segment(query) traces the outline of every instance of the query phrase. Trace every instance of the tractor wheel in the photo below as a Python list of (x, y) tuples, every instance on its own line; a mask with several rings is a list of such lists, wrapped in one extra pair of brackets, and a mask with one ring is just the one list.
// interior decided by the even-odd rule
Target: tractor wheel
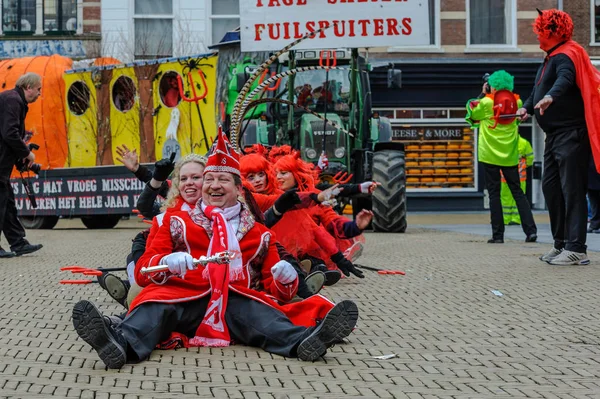
[(89, 216), (81, 217), (83, 224), (89, 229), (110, 229), (115, 227), (118, 223), (122, 216), (120, 215), (104, 215), (100, 216)]
[(56, 216), (21, 216), (19, 218), (23, 226), (27, 229), (52, 229), (57, 223), (60, 217)]
[(395, 232), (402, 233), (406, 231), (407, 226), (406, 187), (405, 160), (403, 151), (391, 150), (383, 150), (374, 154), (373, 161), (373, 180), (382, 184), (376, 189), (372, 196), (372, 210), (374, 214), (373, 223), (374, 231), (383, 232)]

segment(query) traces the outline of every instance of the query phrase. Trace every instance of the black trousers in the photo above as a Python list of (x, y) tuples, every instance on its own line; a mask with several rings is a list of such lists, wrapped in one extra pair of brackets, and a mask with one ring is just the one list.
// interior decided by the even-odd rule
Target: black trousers
[(15, 199), (12, 187), (9, 182), (0, 180), (0, 229), (3, 233), (11, 247), (12, 248), (16, 247), (23, 243), (25, 235), (25, 230), (19, 220), (17, 210), (15, 203)]
[(587, 217), (587, 202), (586, 198), (588, 178), (588, 170), (590, 154), (590, 146), (587, 131), (584, 127), (546, 136), (544, 159), (544, 171), (542, 183), (542, 188), (549, 212), (551, 227), (555, 248), (559, 249), (564, 248), (571, 251), (582, 253), (586, 253)]
[(485, 174), (485, 181), (489, 196), (491, 217), (492, 235), (494, 239), (504, 239), (505, 228), (500, 194), (501, 186), (501, 170), (516, 203), (520, 218), (522, 228), (526, 236), (537, 234), (537, 230), (530, 206), (528, 201), (520, 186), (520, 179), (517, 165), (509, 167), (494, 165), (483, 163)]
[[(301, 341), (308, 336), (313, 329), (294, 325), (283, 313), (266, 305), (230, 291), (225, 316), (225, 320), (232, 340), (243, 345), (259, 347), (268, 352), (287, 357), (297, 357), (296, 350)], [(209, 296), (189, 302), (168, 304), (162, 303), (145, 303), (135, 308), (124, 320), (118, 328), (129, 344), (128, 357), (132, 349), (138, 359), (130, 359), (130, 361), (142, 360), (148, 357), (155, 348), (157, 344), (167, 339), (174, 330), (192, 338), (205, 315), (209, 299)]]
[(587, 194), (589, 200), (591, 211), (591, 216), (589, 226), (590, 230), (596, 230), (600, 229), (600, 190), (594, 190), (588, 189)]

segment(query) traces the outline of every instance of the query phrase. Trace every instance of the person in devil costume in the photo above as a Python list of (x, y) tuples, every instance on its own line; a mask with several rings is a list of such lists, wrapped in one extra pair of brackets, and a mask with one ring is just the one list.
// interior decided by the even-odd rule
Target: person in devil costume
[(488, 80), (484, 85), (482, 93), (486, 93), (489, 85), (491, 92), (480, 99), (469, 100), (467, 104), (467, 121), (473, 126), (479, 128), (478, 159), (485, 169), (485, 181), (489, 196), (492, 231), (492, 237), (487, 243), (503, 243), (505, 229), (501, 199), (501, 172), (505, 179), (516, 203), (522, 223), (522, 228), (526, 236), (525, 242), (535, 242), (537, 238), (537, 230), (529, 204), (525, 195), (521, 189), (518, 167), (519, 160), (518, 143), (518, 123), (514, 115), (521, 101), (512, 91), (514, 84), (514, 77), (502, 69), (490, 75)]
[(523, 122), (530, 115), (535, 115), (537, 121), (546, 134), (542, 188), (548, 208), (554, 244), (550, 251), (541, 256), (540, 260), (556, 265), (571, 265), (590, 264), (586, 252), (587, 207), (586, 196), (591, 143), (597, 170), (600, 163), (600, 143), (598, 134), (600, 127), (600, 74), (593, 66), (585, 50), (571, 39), (573, 31), (573, 22), (566, 12), (554, 9), (542, 11), (538, 9), (539, 14), (533, 26), (542, 50), (547, 54), (538, 71), (532, 93), (517, 112)]

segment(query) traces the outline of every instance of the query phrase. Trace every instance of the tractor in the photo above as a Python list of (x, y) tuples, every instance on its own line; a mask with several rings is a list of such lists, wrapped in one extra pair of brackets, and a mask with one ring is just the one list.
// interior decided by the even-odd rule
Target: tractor
[[(277, 73), (301, 67), (320, 66), (311, 70), (280, 79), (264, 91), (261, 95), (291, 101), (301, 107), (295, 107), (280, 103), (269, 103), (251, 110), (246, 115), (241, 127), (240, 148), (259, 143), (268, 146), (287, 144), (298, 150), (305, 161), (316, 164), (323, 153), (328, 158), (328, 167), (321, 174), (321, 181), (331, 182), (334, 175), (339, 172), (352, 173), (354, 182), (373, 180), (382, 183), (371, 196), (361, 195), (351, 198), (354, 215), (362, 209), (371, 209), (374, 213), (373, 230), (383, 232), (404, 232), (407, 227), (404, 147), (402, 143), (392, 141), (392, 127), (388, 118), (382, 117), (372, 110), (369, 74), (370, 67), (356, 49), (338, 49), (334, 50), (295, 50), (281, 56), (261, 78), (260, 82)], [(250, 62), (237, 64), (234, 69), (229, 90), (239, 91), (254, 70)], [(401, 71), (392, 68), (388, 69), (388, 86), (400, 88)], [(306, 109), (321, 115), (325, 121), (310, 113)]]

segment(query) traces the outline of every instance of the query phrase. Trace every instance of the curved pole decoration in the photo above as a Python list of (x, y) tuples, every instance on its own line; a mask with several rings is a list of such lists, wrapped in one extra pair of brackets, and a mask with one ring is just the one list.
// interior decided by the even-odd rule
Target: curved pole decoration
[[(235, 101), (232, 111), (232, 125), (230, 129), (231, 134), (237, 134), (238, 129), (237, 122), (239, 120), (239, 114), (241, 113), (240, 104), (245, 98), (255, 80), (261, 75), (266, 68), (267, 68), (281, 55), (288, 52), (292, 48), (308, 38), (314, 37), (318, 34), (331, 27), (337, 24), (333, 24), (322, 28), (310, 33), (305, 34), (303, 37), (296, 40), (286, 46), (274, 54), (267, 60), (257, 68), (257, 69), (244, 85)], [(237, 137), (233, 136), (231, 141), (237, 147)], [(236, 147), (236, 151), (240, 149)]]
[[(307, 66), (305, 67), (301, 67), (290, 70), (285, 71), (275, 75), (263, 82), (252, 91), (246, 98), (242, 103), (240, 107), (240, 112), (245, 115), (245, 109), (255, 96), (262, 90), (271, 85), (274, 81), (278, 80), (280, 84), (282, 78), (288, 77), (296, 74), (308, 71), (328, 69), (345, 70), (345, 68), (337, 67), (308, 66)], [(235, 126), (240, 126), (243, 119), (243, 115), (237, 120), (235, 122)], [(230, 130), (233, 131), (233, 128)]]

